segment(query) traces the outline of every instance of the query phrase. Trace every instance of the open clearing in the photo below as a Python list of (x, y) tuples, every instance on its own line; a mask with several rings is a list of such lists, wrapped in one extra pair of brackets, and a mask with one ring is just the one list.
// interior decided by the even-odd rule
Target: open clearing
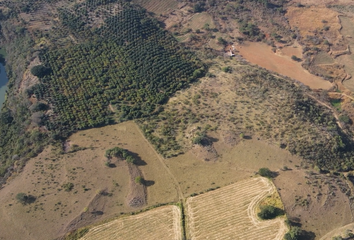
[(107, 240), (111, 239), (132, 240), (141, 239), (148, 240), (163, 239), (178, 240), (182, 239), (181, 235), (182, 231), (181, 226), (181, 214), (180, 209), (176, 206), (171, 205), (167, 206), (161, 207), (136, 215), (121, 218), (92, 228), (89, 231), (81, 240)]
[(329, 89), (333, 86), (330, 82), (318, 77), (311, 74), (301, 66), (301, 63), (296, 61), (292, 60), (290, 56), (276, 54), (272, 51), (271, 47), (263, 43), (254, 42), (256, 43), (247, 42), (246, 44), (236, 46), (237, 49), (244, 58), (251, 63), (256, 64), (267, 69), (299, 81), (313, 89)]
[(202, 30), (202, 28), (206, 25), (204, 24), (208, 24), (210, 29), (211, 29), (215, 28), (215, 24), (212, 17), (209, 13), (203, 12), (205, 13), (197, 13), (194, 15), (193, 16), (187, 24), (186, 26), (187, 28), (189, 27), (194, 31), (198, 29)]
[[(22, 172), (8, 183), (0, 192), (0, 214), (1, 218), (0, 231), (0, 239), (22, 239), (31, 240), (52, 239), (62, 235), (69, 230), (109, 219), (122, 213), (126, 213), (137, 210), (128, 206), (126, 199), (129, 193), (129, 174), (127, 166), (123, 162), (113, 163), (117, 166), (112, 168), (106, 167), (104, 154), (107, 149), (118, 146), (137, 154), (140, 163), (139, 168), (148, 183), (147, 190), (147, 206), (178, 201), (178, 194), (174, 182), (170, 175), (166, 172), (154, 151), (140, 133), (135, 123), (130, 122), (77, 132), (69, 138), (71, 147), (77, 145), (84, 148), (72, 153), (61, 154), (48, 148), (37, 157), (30, 160)], [(36, 202), (24, 206), (16, 201), (15, 196), (21, 192), (32, 195), (37, 198)], [(73, 183), (73, 189), (68, 192), (63, 189), (62, 185), (69, 182)], [(102, 190), (107, 194), (99, 194)]]
[(272, 193), (274, 189), (273, 185), (265, 178), (255, 178), (242, 181), (217, 190), (187, 199), (186, 212), (189, 227), (187, 231), (191, 240), (204, 239), (266, 239), (279, 240), (283, 239), (284, 235), (288, 230), (284, 222), (284, 218), (279, 217), (273, 220), (261, 221), (256, 217), (255, 208), (259, 201), (267, 195)]

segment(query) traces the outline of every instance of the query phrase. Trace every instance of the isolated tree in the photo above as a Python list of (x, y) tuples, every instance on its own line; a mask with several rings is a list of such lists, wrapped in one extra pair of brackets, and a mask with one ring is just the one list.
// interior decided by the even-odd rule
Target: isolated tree
[(141, 176), (139, 176), (135, 178), (135, 183), (140, 184), (140, 185), (144, 184), (144, 178)]
[(267, 206), (262, 207), (260, 212), (258, 213), (258, 217), (260, 217), (262, 219), (274, 219), (276, 217), (284, 214), (284, 211), (280, 209), (273, 206), (271, 206), (267, 205)]
[(17, 201), (24, 205), (30, 203), (34, 202), (35, 201), (35, 197), (31, 196), (32, 195), (27, 195), (24, 193), (19, 193), (16, 195), (16, 199), (19, 200)]
[(273, 177), (273, 173), (270, 169), (269, 171), (269, 168), (260, 168), (258, 172), (260, 176), (264, 177), (271, 178)]

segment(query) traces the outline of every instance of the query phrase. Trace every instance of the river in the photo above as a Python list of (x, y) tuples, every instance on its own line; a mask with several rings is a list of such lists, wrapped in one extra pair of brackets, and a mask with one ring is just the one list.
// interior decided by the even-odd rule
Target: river
[(7, 84), (8, 80), (6, 73), (5, 68), (3, 64), (0, 64), (0, 110), (2, 106), (2, 105), (5, 100), (5, 96), (7, 88)]

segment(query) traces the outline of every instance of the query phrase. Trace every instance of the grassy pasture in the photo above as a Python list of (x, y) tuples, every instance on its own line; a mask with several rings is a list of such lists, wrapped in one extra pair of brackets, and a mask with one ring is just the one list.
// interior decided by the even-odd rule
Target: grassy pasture
[(271, 239), (281, 240), (287, 231), (283, 218), (279, 218), (263, 222), (258, 220), (255, 214), (255, 208), (261, 199), (270, 193), (274, 192), (274, 187), (267, 179), (261, 178), (254, 178), (247, 180), (241, 181), (223, 188), (187, 199), (186, 213), (188, 226), (187, 233), (189, 238), (194, 240), (203, 239)]
[(132, 240), (139, 239), (150, 240), (161, 239), (180, 240), (182, 239), (181, 218), (181, 214), (180, 209), (176, 206), (170, 205), (151, 210), (140, 214), (121, 218), (109, 222), (92, 228), (89, 231), (84, 237), (80, 238), (82, 240), (107, 240), (111, 239), (122, 240)]

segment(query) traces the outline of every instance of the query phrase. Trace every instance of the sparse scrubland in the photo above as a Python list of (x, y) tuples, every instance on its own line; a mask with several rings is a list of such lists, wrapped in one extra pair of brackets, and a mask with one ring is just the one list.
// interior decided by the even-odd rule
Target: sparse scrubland
[(352, 148), (353, 144), (350, 135), (346, 135), (339, 126), (331, 111), (316, 101), (316, 95), (306, 87), (258, 68), (239, 64), (234, 60), (228, 60), (227, 64), (233, 67), (232, 74), (220, 71), (224, 63), (222, 61), (210, 68), (211, 74), (217, 77), (204, 77), (197, 85), (180, 93), (165, 106), (165, 110), (157, 115), (141, 120), (137, 120), (146, 136), (155, 146), (159, 153), (167, 157), (173, 156), (191, 148), (193, 144), (192, 138), (200, 131), (212, 132), (216, 131), (231, 131), (237, 139), (241, 133), (265, 140), (284, 148), (321, 168), (328, 169), (346, 170), (353, 168), (354, 158)]

